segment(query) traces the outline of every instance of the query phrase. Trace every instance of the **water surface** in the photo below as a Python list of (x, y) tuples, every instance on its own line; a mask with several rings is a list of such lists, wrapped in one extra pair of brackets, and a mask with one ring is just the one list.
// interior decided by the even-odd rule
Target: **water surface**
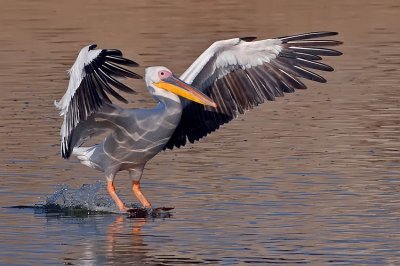
[[(102, 48), (118, 48), (143, 66), (137, 71), (142, 75), (146, 66), (164, 65), (181, 74), (195, 58), (215, 40), (240, 36), (272, 37), (317, 30), (334, 30), (340, 32), (338, 39), (346, 43), (340, 48), (344, 56), (325, 60), (337, 70), (325, 75), (329, 84), (314, 84), (307, 82), (309, 89), (260, 106), (196, 144), (184, 148), (162, 153), (148, 164), (142, 182), (142, 188), (155, 206), (176, 206), (172, 218), (158, 219), (129, 219), (120, 214), (72, 215), (39, 212), (32, 209), (0, 208), (0, 264), (8, 265), (59, 264), (76, 265), (127, 264), (139, 265), (148, 264), (175, 265), (179, 263), (238, 264), (365, 264), (400, 265), (400, 99), (399, 80), (400, 44), (398, 16), (400, 7), (397, 1), (332, 2), (312, 1), (217, 1), (213, 2), (183, 1), (172, 2), (154, 1), (71, 1), (67, 4), (50, 1), (5, 1), (1, 3), (0, 30), (0, 187), (1, 207), (20, 205), (32, 206), (58, 191), (63, 183), (69, 190), (80, 190), (83, 184), (94, 186), (103, 180), (101, 173), (81, 165), (74, 159), (66, 161), (59, 157), (59, 128), (62, 122), (52, 103), (64, 94), (67, 83), (66, 73), (80, 48), (90, 43), (96, 43)], [(150, 106), (154, 104), (140, 81), (130, 83), (141, 93), (130, 98), (132, 106)], [(120, 173), (116, 180), (118, 189), (126, 202), (135, 203), (129, 190), (127, 173)], [(106, 195), (101, 182), (97, 191), (90, 190), (91, 195)]]

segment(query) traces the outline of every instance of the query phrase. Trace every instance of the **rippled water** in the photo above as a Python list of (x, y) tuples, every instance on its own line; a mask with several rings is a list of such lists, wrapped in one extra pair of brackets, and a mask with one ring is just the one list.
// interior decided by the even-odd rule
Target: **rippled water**
[[(141, 2), (137, 1), (69, 1), (68, 5), (52, 1), (6, 1), (1, 2), (0, 31), (0, 198), (0, 265), (21, 264), (28, 265), (59, 264), (75, 265), (90, 264), (159, 264), (174, 265), (179, 263), (240, 264), (365, 264), (400, 265), (400, 89), (400, 25), (397, 20), (400, 9), (399, 1), (335, 1), (331, 3), (323, 1), (214, 1)], [(108, 213), (71, 215), (60, 213), (48, 213), (30, 208), (17, 209), (4, 207), (19, 205), (31, 206), (43, 202), (62, 188), (80, 192), (85, 183), (88, 194), (78, 194), (78, 201), (89, 195), (108, 206), (101, 173), (81, 165), (74, 160), (64, 161), (59, 156), (59, 127), (62, 122), (53, 106), (53, 100), (61, 98), (66, 88), (66, 72), (81, 47), (95, 41), (101, 48), (118, 48), (144, 66), (165, 65), (180, 74), (214, 40), (239, 36), (271, 37), (317, 30), (333, 30), (341, 32), (337, 39), (344, 41), (342, 57), (327, 60), (337, 71), (326, 74), (329, 84), (310, 84), (310, 89), (259, 107), (196, 144), (182, 149), (162, 153), (148, 164), (142, 182), (143, 189), (155, 206), (175, 206), (172, 217), (163, 219), (128, 219), (125, 215)], [(133, 106), (150, 106), (152, 102), (140, 81), (132, 84), (142, 93), (131, 98)], [(125, 173), (116, 178), (118, 189), (127, 202), (134, 203)]]

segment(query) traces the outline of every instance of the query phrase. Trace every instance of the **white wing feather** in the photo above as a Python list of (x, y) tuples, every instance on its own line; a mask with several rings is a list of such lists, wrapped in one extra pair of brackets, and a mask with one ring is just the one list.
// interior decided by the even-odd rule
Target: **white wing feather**
[(179, 77), (188, 84), (192, 84), (194, 80), (199, 77), (200, 71), (204, 75), (209, 77), (218, 72), (217, 78), (220, 78), (230, 72), (229, 66), (236, 66), (243, 69), (261, 65), (264, 63), (268, 63), (278, 55), (282, 49), (282, 42), (278, 39), (269, 39), (251, 42), (244, 41), (239, 38), (233, 38), (233, 39), (218, 41), (214, 43), (195, 60), (192, 65)]
[(70, 78), (67, 90), (66, 92), (59, 102), (55, 101), (54, 102), (55, 107), (60, 110), (60, 116), (64, 115), (76, 91), (79, 87), (82, 81), (86, 74), (84, 67), (89, 64), (100, 54), (101, 50), (89, 50), (90, 44), (81, 49), (76, 60), (73, 65), (68, 71), (68, 74)]

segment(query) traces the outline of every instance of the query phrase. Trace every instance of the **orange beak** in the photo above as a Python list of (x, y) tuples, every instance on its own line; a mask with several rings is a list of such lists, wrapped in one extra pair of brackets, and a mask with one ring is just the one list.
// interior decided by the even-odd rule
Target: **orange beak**
[(164, 79), (154, 84), (156, 86), (163, 89), (171, 92), (177, 95), (192, 101), (205, 105), (211, 106), (215, 108), (217, 107), (216, 103), (210, 98), (206, 95), (200, 91), (174, 76), (169, 77)]

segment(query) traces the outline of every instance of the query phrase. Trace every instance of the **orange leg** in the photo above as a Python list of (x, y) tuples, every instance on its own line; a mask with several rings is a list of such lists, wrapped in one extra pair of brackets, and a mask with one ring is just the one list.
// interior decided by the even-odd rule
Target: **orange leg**
[(107, 188), (108, 192), (113, 200), (114, 200), (115, 204), (116, 204), (120, 211), (127, 211), (128, 209), (118, 196), (115, 191), (115, 189), (114, 185), (112, 181), (107, 181)]
[(140, 184), (139, 181), (133, 181), (133, 184), (132, 189), (135, 195), (144, 207), (145, 208), (152, 208), (151, 204), (150, 203), (143, 194), (140, 188)]

